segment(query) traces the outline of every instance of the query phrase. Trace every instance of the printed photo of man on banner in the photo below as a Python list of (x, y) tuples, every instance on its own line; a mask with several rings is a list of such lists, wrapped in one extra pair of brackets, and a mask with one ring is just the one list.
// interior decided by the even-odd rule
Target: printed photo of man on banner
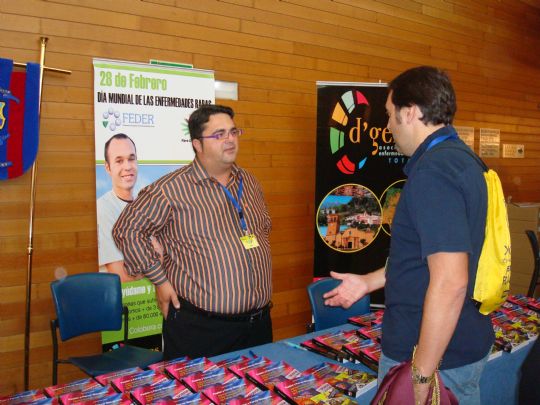
[[(315, 230), (314, 278), (329, 276), (330, 270), (342, 273), (364, 274), (384, 266), (389, 250), (393, 213), (405, 180), (402, 169), (408, 159), (395, 149), (392, 133), (387, 129), (387, 118), (385, 108), (387, 85), (383, 83), (361, 83), (317, 82), (317, 151), (315, 205), (316, 209)], [(374, 303), (382, 302), (382, 293), (376, 292), (370, 297)]]
[[(155, 300), (155, 289), (152, 283), (140, 275), (129, 275), (124, 268), (122, 252), (117, 249), (111, 234), (113, 226), (124, 208), (137, 197), (140, 190), (162, 176), (191, 162), (194, 156), (186, 121), (190, 114), (201, 105), (215, 103), (214, 72), (208, 71), (112, 60), (94, 59), (94, 105), (96, 161), (96, 204), (97, 214), (99, 271), (117, 273), (122, 281), (123, 304), (129, 307), (130, 343), (152, 348), (161, 348), (162, 317)], [(102, 343), (107, 348), (122, 340), (123, 331), (102, 333)], [(151, 242), (157, 253), (162, 256), (165, 248), (153, 237)]]

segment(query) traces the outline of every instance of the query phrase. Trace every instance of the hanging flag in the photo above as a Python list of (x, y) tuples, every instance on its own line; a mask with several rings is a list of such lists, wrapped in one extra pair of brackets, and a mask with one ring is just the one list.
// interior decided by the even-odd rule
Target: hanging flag
[(13, 72), (13, 61), (0, 58), (0, 180), (6, 180), (20, 176), (30, 168), (36, 159), (39, 141), (39, 100), (40, 78), (40, 65), (35, 63), (27, 63), (26, 72)]

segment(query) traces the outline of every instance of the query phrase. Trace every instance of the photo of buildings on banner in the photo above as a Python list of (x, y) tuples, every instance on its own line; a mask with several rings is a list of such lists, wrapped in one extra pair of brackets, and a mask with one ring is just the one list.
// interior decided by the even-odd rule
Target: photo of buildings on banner
[(350, 253), (359, 251), (370, 245), (377, 237), (381, 229), (390, 237), (392, 222), (405, 180), (398, 180), (390, 185), (383, 193), (380, 199), (369, 189), (359, 184), (346, 184), (338, 186), (326, 195), (319, 206), (317, 214), (317, 226), (319, 235), (326, 245), (339, 252)]
[(398, 180), (387, 187), (387, 188), (383, 193), (380, 199), (383, 203), (382, 204), (382, 228), (385, 233), (389, 236), (391, 236), (391, 227), (397, 205), (403, 188), (406, 180)]
[(376, 238), (380, 230), (382, 222), (382, 210), (380, 202), (376, 195), (369, 189), (359, 184), (344, 184), (335, 188), (326, 195), (319, 206), (317, 214), (317, 226), (320, 237), (329, 247), (337, 251), (348, 253), (356, 252), (365, 248)]

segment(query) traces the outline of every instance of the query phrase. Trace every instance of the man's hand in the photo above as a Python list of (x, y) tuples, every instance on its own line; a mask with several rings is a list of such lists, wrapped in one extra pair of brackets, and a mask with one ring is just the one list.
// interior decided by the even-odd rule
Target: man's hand
[(160, 243), (156, 237), (152, 236), (151, 235), (150, 240), (154, 249), (158, 254), (160, 258), (160, 260), (163, 264), (164, 251), (163, 247)]
[(330, 275), (335, 279), (343, 281), (339, 286), (323, 295), (325, 299), (325, 305), (334, 306), (341, 306), (346, 309), (352, 305), (366, 294), (370, 292), (366, 281), (365, 276), (347, 273), (344, 274), (331, 271)]
[(156, 298), (160, 309), (162, 313), (164, 318), (166, 318), (168, 313), (170, 303), (177, 309), (181, 308), (178, 299), (178, 297), (176, 292), (168, 280), (164, 283), (156, 286)]
[(431, 386), (434, 383), (427, 383), (425, 384), (413, 384), (415, 399), (415, 404), (423, 405), (427, 403), (429, 391)]
[(130, 276), (124, 266), (124, 260), (112, 262), (104, 264), (108, 273), (118, 274), (122, 283), (134, 281), (142, 279), (144, 277), (143, 274), (137, 274), (133, 276)]

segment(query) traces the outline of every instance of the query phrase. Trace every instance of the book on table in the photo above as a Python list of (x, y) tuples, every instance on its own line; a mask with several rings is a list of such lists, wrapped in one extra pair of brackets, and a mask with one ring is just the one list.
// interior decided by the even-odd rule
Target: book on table
[(312, 375), (317, 379), (325, 382), (329, 384), (334, 388), (351, 397), (359, 397), (365, 392), (377, 385), (377, 376), (373, 373), (351, 368), (344, 365), (340, 365), (326, 362), (312, 367), (304, 371), (302, 375)]
[(328, 333), (318, 336), (317, 336), (312, 339), (313, 343), (319, 346), (324, 348), (329, 351), (336, 354), (337, 356), (345, 358), (350, 361), (354, 361), (354, 359), (347, 353), (343, 351), (343, 345), (351, 343), (361, 340), (361, 337), (357, 334), (355, 330), (345, 331), (341, 330), (336, 332)]

